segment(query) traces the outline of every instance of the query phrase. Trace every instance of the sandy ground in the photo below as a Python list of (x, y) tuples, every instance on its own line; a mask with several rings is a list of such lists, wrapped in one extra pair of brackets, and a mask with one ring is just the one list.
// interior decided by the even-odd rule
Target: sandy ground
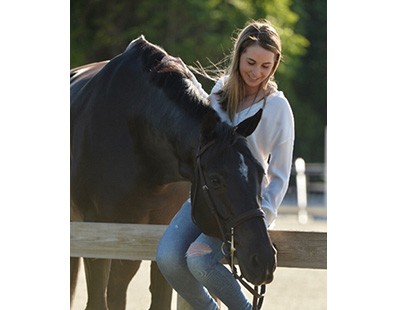
[[(300, 269), (290, 268), (277, 268), (274, 281), (267, 288), (263, 309), (278, 310), (323, 310), (327, 309), (327, 270)], [(130, 284), (128, 289), (127, 306), (126, 310), (144, 310), (149, 309), (150, 304), (149, 281), (149, 271), (150, 261), (144, 261), (141, 266), (136, 276)], [(309, 219), (308, 223), (304, 225), (298, 223), (296, 215), (280, 215), (277, 220), (274, 229), (298, 230), (321, 231), (326, 231), (327, 227), (326, 220), (319, 220)], [(87, 297), (85, 283), (85, 277), (83, 272), (80, 272), (76, 291), (76, 295), (71, 308), (73, 310), (84, 310)], [(176, 310), (176, 295), (174, 291), (172, 305), (172, 310)], [(227, 309), (224, 305), (221, 309)]]

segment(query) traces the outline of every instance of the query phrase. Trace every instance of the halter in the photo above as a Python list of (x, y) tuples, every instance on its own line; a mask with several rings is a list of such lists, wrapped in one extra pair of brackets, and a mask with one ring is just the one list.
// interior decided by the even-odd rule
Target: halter
[[(232, 271), (233, 276), (253, 295), (253, 310), (259, 310), (261, 307), (263, 302), (266, 289), (266, 285), (264, 284), (259, 287), (257, 286), (251, 287), (244, 279), (242, 275), (238, 275), (237, 270), (234, 264), (235, 255), (234, 236), (234, 228), (246, 221), (253, 218), (258, 217), (264, 218), (264, 213), (260, 208), (246, 211), (228, 220), (222, 225), (221, 219), (217, 211), (215, 203), (210, 190), (205, 176), (203, 172), (200, 159), (203, 154), (207, 150), (216, 142), (213, 140), (199, 148), (196, 158), (197, 158), (197, 183), (195, 187), (195, 193), (194, 197), (197, 197), (197, 193), (199, 189), (199, 184), (202, 185), (201, 188), (204, 194), (205, 200), (216, 220), (223, 242), (221, 250), (224, 255), (225, 256)], [(223, 249), (226, 245), (230, 245), (229, 251)], [(230, 235), (230, 239), (226, 238)], [(226, 252), (230, 252), (228, 256)]]

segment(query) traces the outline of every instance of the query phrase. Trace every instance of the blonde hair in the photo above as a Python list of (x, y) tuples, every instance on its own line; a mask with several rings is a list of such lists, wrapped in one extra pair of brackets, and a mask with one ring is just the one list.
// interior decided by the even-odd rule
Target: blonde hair
[(274, 80), (274, 74), (278, 67), (281, 60), (281, 41), (279, 35), (269, 21), (265, 20), (257, 20), (249, 23), (242, 29), (235, 40), (234, 47), (230, 56), (230, 64), (225, 73), (230, 76), (229, 77), (219, 93), (221, 105), (227, 112), (231, 120), (233, 120), (238, 108), (238, 104), (245, 98), (244, 83), (239, 71), (239, 63), (241, 54), (250, 46), (256, 44), (272, 52), (276, 55), (275, 63), (267, 81), (263, 85), (264, 89), (269, 88), (271, 93), (277, 90), (277, 84)]

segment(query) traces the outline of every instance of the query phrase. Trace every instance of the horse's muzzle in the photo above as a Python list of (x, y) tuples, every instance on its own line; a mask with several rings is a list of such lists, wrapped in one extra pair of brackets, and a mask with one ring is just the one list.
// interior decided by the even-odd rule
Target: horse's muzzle
[(256, 270), (262, 270), (262, 272), (256, 272), (252, 278), (252, 273), (251, 275), (252, 279), (247, 278), (252, 284), (257, 285), (268, 284), (272, 282), (274, 278), (274, 272), (276, 268), (277, 263), (276, 262), (276, 255), (273, 256), (275, 257), (267, 262), (269, 263), (264, 264), (263, 262), (258, 256), (254, 255), (251, 259), (251, 266)]

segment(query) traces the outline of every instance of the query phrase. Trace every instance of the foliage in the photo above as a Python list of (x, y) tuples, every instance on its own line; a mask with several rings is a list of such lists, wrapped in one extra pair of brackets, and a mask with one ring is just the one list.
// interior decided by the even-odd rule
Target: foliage
[[(295, 114), (296, 130), (295, 157), (301, 156), (308, 161), (323, 161), (324, 144), (322, 135), (326, 122), (326, 67), (325, 63), (326, 47), (326, 0), (206, 0), (165, 1), (121, 0), (115, 2), (103, 0), (71, 0), (71, 49), (70, 54), (72, 67), (111, 58), (122, 52), (131, 40), (142, 34), (150, 41), (162, 47), (173, 56), (179, 56), (189, 65), (200, 63), (205, 67), (215, 63), (221, 63), (231, 50), (235, 31), (243, 27), (251, 19), (267, 18), (273, 23), (279, 32), (283, 43), (283, 61), (276, 76), (280, 87), (285, 93), (290, 102)], [(208, 93), (214, 83), (199, 78)]]
[(296, 71), (299, 75), (293, 81), (293, 86), (296, 98), (292, 101), (296, 122), (296, 139), (300, 142), (296, 144), (295, 150), (295, 154), (299, 154), (308, 161), (322, 161), (325, 156), (324, 152), (325, 150), (324, 139), (327, 120), (327, 47), (326, 0), (295, 0), (293, 8), (301, 17), (296, 26), (296, 30), (303, 34), (311, 43), (307, 53), (301, 58)]

